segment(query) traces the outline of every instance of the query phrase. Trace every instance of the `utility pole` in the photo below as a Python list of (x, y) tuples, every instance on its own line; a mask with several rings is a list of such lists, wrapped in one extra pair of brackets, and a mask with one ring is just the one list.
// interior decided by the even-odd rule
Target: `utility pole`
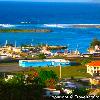
[(60, 80), (61, 78), (61, 64), (60, 66)]
[(15, 42), (15, 49), (16, 47), (16, 40)]

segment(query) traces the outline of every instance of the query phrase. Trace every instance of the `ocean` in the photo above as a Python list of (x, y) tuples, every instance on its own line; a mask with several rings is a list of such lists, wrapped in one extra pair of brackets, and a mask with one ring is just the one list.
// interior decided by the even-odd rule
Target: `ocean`
[(20, 29), (20, 28), (24, 29), (41, 28), (45, 28), (53, 30), (51, 31), (53, 32), (45, 33), (0, 33), (0, 45), (4, 45), (6, 40), (8, 40), (8, 42), (14, 44), (16, 40), (17, 46), (19, 46), (23, 44), (31, 44), (35, 45), (40, 44), (58, 45), (62, 45), (67, 46), (71, 50), (75, 50), (77, 49), (82, 53), (88, 52), (87, 51), (88, 46), (89, 48), (90, 42), (94, 39), (92, 38), (96, 38), (100, 39), (100, 28), (81, 28), (69, 27), (69, 26), (82, 24), (83, 25), (95, 25), (100, 24), (100, 4), (98, 3), (59, 3), (35, 2), (9, 2), (5, 1), (7, 2), (0, 2), (0, 28), (13, 28)]

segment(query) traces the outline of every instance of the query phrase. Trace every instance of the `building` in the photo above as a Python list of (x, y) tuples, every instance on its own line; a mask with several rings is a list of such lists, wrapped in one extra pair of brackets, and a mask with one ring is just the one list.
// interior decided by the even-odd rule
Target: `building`
[(95, 50), (93, 48), (89, 48), (87, 51), (91, 54), (95, 53)]
[(90, 54), (100, 54), (100, 46), (97, 45), (93, 48), (89, 48), (88, 51)]
[(91, 74), (93, 76), (99, 76), (100, 74), (100, 61), (93, 61), (91, 62), (86, 65), (87, 67), (87, 73)]
[(94, 85), (100, 85), (100, 77), (92, 77), (94, 78), (90, 78), (90, 83)]
[(6, 55), (0, 55), (0, 60), (3, 60), (8, 59), (10, 58)]
[(41, 53), (47, 54), (51, 54), (50, 50), (47, 49), (47, 46), (43, 46), (45, 47), (42, 47)]
[(4, 55), (8, 57), (15, 58), (20, 58), (20, 56), (21, 58), (20, 53), (22, 53), (21, 48), (20, 47), (8, 46), (3, 46), (5, 47), (1, 47), (0, 50), (0, 55)]
[(92, 78), (89, 78), (91, 84), (96, 85), (100, 85), (100, 61), (93, 61), (91, 62), (86, 65), (87, 67), (87, 73), (91, 74), (92, 76)]
[(59, 66), (71, 66), (71, 62), (69, 60), (61, 59), (44, 59), (42, 60), (19, 60), (19, 66), (24, 67), (39, 67), (52, 66), (56, 66), (54, 67)]

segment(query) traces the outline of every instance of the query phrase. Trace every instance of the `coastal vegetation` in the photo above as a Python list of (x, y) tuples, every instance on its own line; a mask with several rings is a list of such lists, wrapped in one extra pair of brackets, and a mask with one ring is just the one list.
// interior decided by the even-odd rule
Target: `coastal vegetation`
[(45, 54), (41, 53), (37, 55), (37, 58), (40, 59), (46, 59), (46, 58)]
[(13, 78), (11, 79), (6, 80), (1, 78), (0, 79), (0, 100), (44, 100), (43, 97), (43, 88), (47, 87), (54, 88), (58, 78), (57, 78), (56, 74), (52, 71), (43, 71), (41, 70), (39, 74), (37, 71), (33, 70), (32, 69), (33, 73), (32, 74), (28, 74), (28, 75), (27, 79), (24, 75), (25, 74), (15, 74)]
[[(88, 94), (89, 93), (89, 89), (83, 88), (79, 88), (73, 89), (71, 94), (68, 94), (64, 93), (61, 87), (57, 87), (57, 85), (58, 81), (59, 83), (58, 78), (55, 72), (51, 70), (46, 70), (40, 69), (39, 73), (36, 69), (32, 68), (33, 69), (28, 69), (23, 71), (23, 73), (21, 73), (13, 74), (13, 75), (12, 79), (5, 80), (7, 79), (5, 78), (0, 78), (0, 100), (52, 100), (47, 98), (49, 97), (42, 96), (46, 93), (45, 92), (44, 89), (46, 88), (55, 89), (55, 88), (60, 91), (60, 94), (58, 95), (62, 96), (67, 95), (65, 96), (69, 95), (69, 96), (71, 95), (84, 96)], [(31, 73), (24, 73), (29, 70), (33, 72)], [(25, 76), (28, 75), (27, 77)]]
[(5, 45), (8, 46), (14, 47), (14, 45), (9, 43)]
[(80, 89), (77, 88), (73, 90), (73, 95), (82, 96), (88, 95), (87, 94), (91, 91), (86, 89), (87, 88), (78, 88)]
[(96, 38), (94, 38), (90, 44), (90, 47), (93, 48), (97, 45), (100, 46), (100, 40), (99, 40)]
[(0, 29), (0, 31), (1, 33), (12, 32), (16, 33), (21, 32), (51, 32), (51, 30), (49, 29), (14, 29), (10, 28), (12, 29), (8, 29), (4, 28), (6, 29)]
[(81, 63), (83, 66), (88, 63), (92, 61), (93, 60), (93, 56), (91, 55), (87, 58), (83, 59)]
[(41, 97), (41, 100), (42, 100), (42, 89), (43, 87), (40, 83), (39, 85), (40, 81), (39, 79), (37, 80), (35, 80), (31, 83), (33, 84), (28, 84), (26, 85), (23, 80), (23, 76), (19, 77), (14, 77), (14, 78), (7, 81), (7, 82), (2, 79), (0, 79), (0, 92), (1, 90), (0, 95), (0, 100), (39, 100)]

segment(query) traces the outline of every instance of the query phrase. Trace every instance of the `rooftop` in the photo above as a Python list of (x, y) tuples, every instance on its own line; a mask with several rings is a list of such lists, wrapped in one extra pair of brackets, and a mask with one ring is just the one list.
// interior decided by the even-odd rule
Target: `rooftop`
[(92, 66), (100, 66), (100, 60), (98, 61), (93, 61), (87, 64), (87, 65)]

